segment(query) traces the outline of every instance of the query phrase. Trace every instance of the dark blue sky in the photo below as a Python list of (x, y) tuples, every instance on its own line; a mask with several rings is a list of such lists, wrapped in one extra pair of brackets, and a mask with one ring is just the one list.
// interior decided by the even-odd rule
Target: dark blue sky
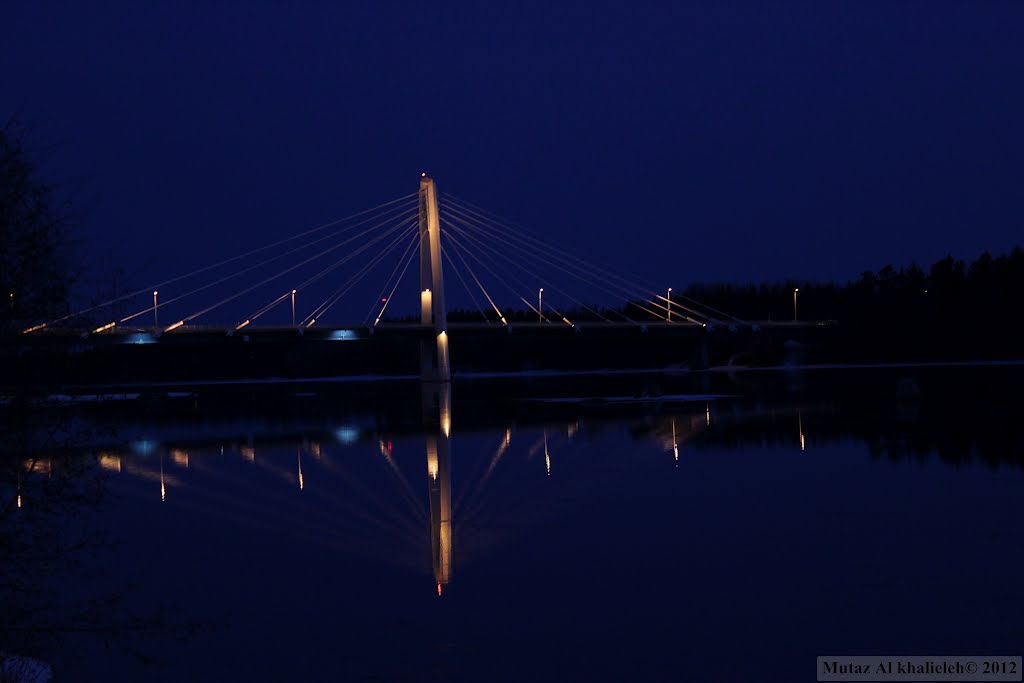
[(789, 277), (845, 280), (870, 267), (1005, 250), (1022, 242), (1024, 206), (1024, 3), (1016, 1), (837, 2), (716, 2), (695, 3), (280, 3), (24, 3), (6, 8), (0, 34), (0, 63), (6, 65), (0, 114), (16, 113), (36, 126), (48, 171), (86, 204), (81, 247), (96, 273), (122, 263), (146, 283), (415, 190), (422, 169), (434, 176), (442, 188), (544, 233), (586, 255), (679, 287), (691, 280), (757, 280)]

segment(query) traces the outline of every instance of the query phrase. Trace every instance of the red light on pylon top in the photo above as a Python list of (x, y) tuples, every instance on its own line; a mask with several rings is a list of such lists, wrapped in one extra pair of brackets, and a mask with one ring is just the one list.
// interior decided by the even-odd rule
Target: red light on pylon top
[(386, 303), (388, 298), (384, 297), (381, 299), (382, 303)]

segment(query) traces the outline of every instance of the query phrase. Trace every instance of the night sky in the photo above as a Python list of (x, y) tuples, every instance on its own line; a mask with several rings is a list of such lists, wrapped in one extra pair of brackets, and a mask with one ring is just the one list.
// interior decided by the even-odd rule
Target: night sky
[(695, 3), (293, 3), (19, 3), (6, 6), (0, 26), (0, 62), (5, 66), (0, 116), (15, 114), (34, 127), (33, 141), (49, 177), (84, 211), (76, 234), (93, 283), (119, 264), (141, 286), (416, 190), (420, 172), (427, 171), (445, 190), (529, 226), (580, 254), (646, 276), (652, 284), (683, 286), (690, 281), (755, 281), (786, 278), (848, 280), (865, 269), (1004, 251), (1024, 241), (1024, 3), (1016, 1), (839, 2), (716, 2)]

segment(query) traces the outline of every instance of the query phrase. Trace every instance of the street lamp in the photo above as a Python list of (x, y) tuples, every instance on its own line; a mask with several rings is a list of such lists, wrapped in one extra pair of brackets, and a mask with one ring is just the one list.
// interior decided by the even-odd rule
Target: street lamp
[(671, 322), (671, 295), (672, 289), (670, 286), (667, 291), (667, 321)]
[(294, 288), (291, 292), (292, 317), (292, 326), (295, 327), (296, 325), (296, 291)]
[(542, 308), (543, 294), (544, 289), (540, 287), (538, 295), (538, 310), (539, 322), (543, 322)]
[(158, 322), (158, 291), (154, 289), (153, 294), (153, 298), (154, 304), (153, 308), (154, 316), (154, 326), (155, 328), (159, 327)]
[(798, 318), (797, 311), (797, 293), (799, 292), (799, 288), (795, 288), (793, 292), (793, 302), (794, 318), (794, 322), (797, 322)]

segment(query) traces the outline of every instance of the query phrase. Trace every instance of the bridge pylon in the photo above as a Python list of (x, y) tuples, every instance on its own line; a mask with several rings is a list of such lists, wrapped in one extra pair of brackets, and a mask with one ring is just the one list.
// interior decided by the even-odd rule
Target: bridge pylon
[(433, 338), (421, 341), (421, 376), (423, 380), (450, 382), (450, 370), (445, 299), (442, 267), (441, 228), (437, 199), (436, 183), (424, 173), (421, 178), (419, 193), (420, 275), (420, 296), (421, 324), (434, 326)]

